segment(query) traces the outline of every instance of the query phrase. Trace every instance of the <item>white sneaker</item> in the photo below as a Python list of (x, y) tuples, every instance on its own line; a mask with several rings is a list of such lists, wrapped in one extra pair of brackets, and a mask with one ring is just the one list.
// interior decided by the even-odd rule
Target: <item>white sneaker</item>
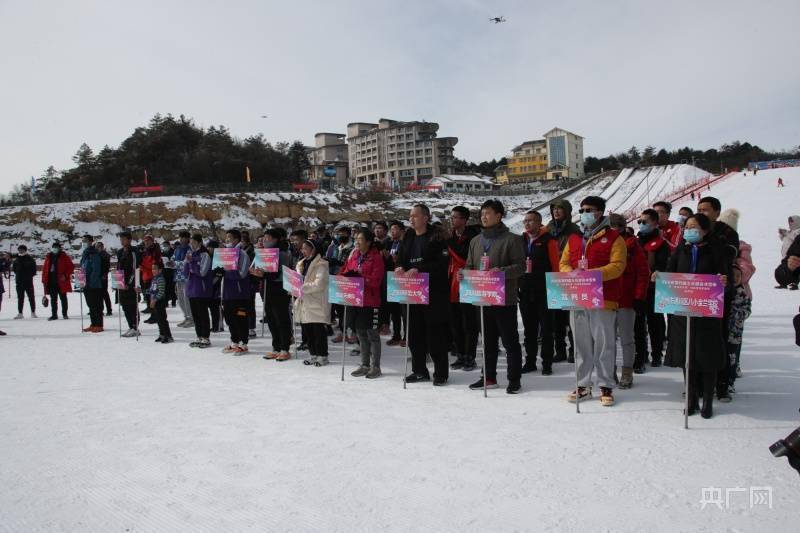
[(20, 313), (18, 314), (14, 317), (15, 320), (24, 319), (23, 314)]
[(138, 330), (131, 328), (121, 335), (125, 338), (130, 338), (137, 337), (139, 334)]

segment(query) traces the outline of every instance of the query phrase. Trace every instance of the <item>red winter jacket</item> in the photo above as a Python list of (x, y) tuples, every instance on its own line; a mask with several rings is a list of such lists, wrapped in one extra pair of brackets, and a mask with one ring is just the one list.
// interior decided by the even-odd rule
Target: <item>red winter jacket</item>
[(152, 269), (153, 264), (162, 264), (162, 256), (160, 248), (155, 244), (150, 248), (145, 248), (142, 254), (142, 258), (140, 266), (142, 282), (148, 282), (153, 278)]
[(646, 301), (650, 275), (650, 271), (648, 267), (647, 257), (635, 236), (630, 236), (625, 238), (625, 242), (627, 249), (627, 261), (625, 270), (622, 279), (622, 291), (619, 303), (619, 308), (633, 308), (633, 304), (634, 300), (639, 300)]
[(359, 265), (362, 255), (360, 251), (356, 248), (349, 256), (340, 274), (344, 275), (349, 272), (358, 273), (364, 280), (364, 307), (370, 307), (377, 308), (381, 306), (381, 285), (386, 271), (382, 256), (379, 250), (373, 247), (365, 254), (360, 269)]
[(668, 244), (670, 248), (670, 252), (674, 251), (680, 242), (682, 237), (682, 230), (679, 224), (675, 221), (668, 220), (663, 226), (659, 226), (663, 238)]
[[(72, 291), (71, 277), (74, 271), (74, 265), (72, 261), (66, 253), (60, 252), (56, 260), (55, 270), (54, 274), (56, 275), (58, 285), (60, 293), (66, 293)], [(45, 258), (42, 274), (42, 281), (45, 293), (47, 293), (53, 253), (48, 253)]]

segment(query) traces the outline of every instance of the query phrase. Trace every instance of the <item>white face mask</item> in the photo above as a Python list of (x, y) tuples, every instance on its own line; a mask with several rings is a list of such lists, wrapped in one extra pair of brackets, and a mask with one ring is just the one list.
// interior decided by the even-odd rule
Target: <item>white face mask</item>
[(56, 254), (60, 252), (60, 248), (56, 247), (52, 247), (51, 249), (51, 253)]
[(18, 255), (21, 256), (25, 256), (27, 255), (27, 251), (18, 251)]

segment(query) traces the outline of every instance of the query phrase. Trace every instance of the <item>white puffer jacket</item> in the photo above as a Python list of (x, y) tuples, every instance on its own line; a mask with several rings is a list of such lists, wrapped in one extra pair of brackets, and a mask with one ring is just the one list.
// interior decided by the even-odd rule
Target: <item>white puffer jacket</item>
[(795, 239), (800, 233), (800, 215), (794, 215), (789, 217), (789, 229), (785, 231), (782, 227), (779, 231), (779, 235), (782, 241), (781, 259), (785, 257), (789, 248)]
[[(295, 319), (302, 324), (317, 323), (330, 324), (330, 307), (328, 300), (329, 263), (318, 254), (317, 254), (306, 269), (302, 290), (304, 295), (294, 302)], [(300, 272), (307, 259), (303, 259), (298, 262), (297, 271)]]

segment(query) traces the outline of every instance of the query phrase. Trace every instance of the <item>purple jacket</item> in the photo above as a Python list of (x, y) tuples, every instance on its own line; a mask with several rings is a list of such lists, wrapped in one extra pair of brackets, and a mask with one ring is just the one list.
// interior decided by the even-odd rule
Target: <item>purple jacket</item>
[(183, 261), (183, 273), (186, 278), (186, 294), (188, 298), (211, 298), (213, 295), (213, 274), (210, 269), (211, 263), (211, 259), (209, 255), (206, 251), (201, 250), (192, 254), (191, 261)]
[(248, 255), (243, 249), (239, 248), (239, 256), (236, 270), (224, 271), (222, 301), (241, 300), (249, 300), (252, 296), (252, 291), (251, 282), (248, 275), (250, 260)]

